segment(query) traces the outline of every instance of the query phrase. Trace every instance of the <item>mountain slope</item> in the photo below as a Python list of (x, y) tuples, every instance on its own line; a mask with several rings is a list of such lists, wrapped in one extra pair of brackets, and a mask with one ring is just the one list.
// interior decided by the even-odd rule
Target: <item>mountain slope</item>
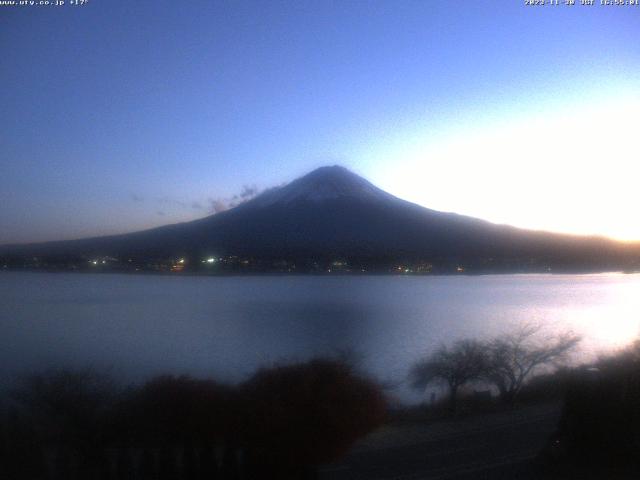
[(601, 238), (573, 236), (523, 230), (495, 224), (469, 217), (427, 209), (390, 195), (364, 179), (341, 167), (321, 167), (283, 187), (270, 190), (233, 209), (198, 220), (129, 234), (61, 242), (5, 247), (3, 255), (91, 256), (96, 255), (157, 257), (188, 256), (195, 259), (211, 255), (233, 255), (261, 260), (324, 261), (339, 258), (362, 264), (385, 264), (397, 261), (425, 261), (440, 265), (467, 264), (488, 268), (557, 267), (599, 269), (633, 268), (638, 265), (640, 250), (638, 244), (625, 244)]

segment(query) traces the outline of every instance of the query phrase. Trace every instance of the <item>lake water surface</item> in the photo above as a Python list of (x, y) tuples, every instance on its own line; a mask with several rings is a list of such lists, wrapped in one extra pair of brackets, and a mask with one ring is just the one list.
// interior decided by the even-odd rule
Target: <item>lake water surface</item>
[(0, 273), (0, 377), (6, 380), (20, 372), (56, 367), (79, 367), (110, 368), (114, 374), (136, 381), (158, 373), (189, 373), (195, 375), (213, 375), (222, 380), (238, 381), (247, 377), (257, 366), (350, 350), (361, 356), (363, 368), (383, 381), (400, 384), (395, 393), (407, 401), (412, 396), (402, 384), (412, 363), (439, 345), (464, 337), (488, 337), (508, 331), (524, 321), (542, 324), (548, 333), (570, 330), (583, 335), (582, 355), (588, 356), (629, 343), (640, 334), (640, 275), (609, 274), (593, 275), (390, 276), (288, 276), (220, 277), (101, 274), (61, 274), (6, 272)]

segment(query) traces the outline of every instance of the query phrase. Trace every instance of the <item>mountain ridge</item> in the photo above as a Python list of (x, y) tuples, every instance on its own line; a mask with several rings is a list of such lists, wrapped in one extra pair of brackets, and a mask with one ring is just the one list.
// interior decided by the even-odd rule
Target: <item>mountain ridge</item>
[(0, 260), (14, 264), (29, 255), (44, 255), (52, 260), (74, 258), (76, 263), (98, 256), (120, 259), (189, 258), (193, 266), (207, 258), (241, 257), (267, 270), (270, 263), (279, 262), (305, 266), (330, 263), (339, 259), (348, 264), (384, 270), (399, 263), (430, 265), (447, 270), (460, 267), (485, 270), (545, 271), (549, 269), (586, 269), (591, 270), (636, 269), (640, 263), (640, 244), (630, 244), (599, 237), (588, 237), (527, 230), (462, 215), (432, 210), (393, 196), (343, 167), (336, 165), (317, 169), (283, 186), (268, 190), (232, 209), (189, 222), (179, 223), (131, 233), (66, 241), (0, 247)]

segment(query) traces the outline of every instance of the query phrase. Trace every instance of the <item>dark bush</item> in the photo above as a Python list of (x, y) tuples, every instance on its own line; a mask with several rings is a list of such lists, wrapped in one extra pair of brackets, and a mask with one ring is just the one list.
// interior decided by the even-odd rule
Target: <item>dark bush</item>
[(91, 371), (69, 371), (65, 370), (27, 376), (12, 395), (21, 413), (31, 422), (43, 443), (85, 448), (99, 445), (102, 440), (104, 415), (112, 406), (117, 397), (117, 393), (111, 378)]
[(355, 440), (380, 424), (385, 414), (385, 403), (380, 389), (372, 382), (356, 374), (343, 361), (315, 360), (302, 364), (261, 370), (242, 386), (232, 388), (210, 380), (195, 379), (187, 376), (162, 376), (127, 391), (116, 388), (108, 378), (89, 372), (58, 372), (28, 377), (13, 395), (10, 408), (2, 408), (0, 420), (0, 478), (40, 479), (45, 478), (70, 480), (90, 478), (239, 478), (304, 478), (317, 464), (332, 460), (346, 451)]
[(247, 414), (245, 418), (244, 431), (250, 458), (254, 468), (258, 469), (265, 479), (270, 471), (272, 478), (295, 477), (294, 473), (304, 468), (333, 460), (344, 454), (356, 439), (377, 427), (384, 419), (386, 404), (379, 387), (369, 380), (355, 374), (349, 366), (339, 361), (323, 360), (313, 360), (306, 363), (261, 370), (242, 387)]
[(633, 347), (599, 361), (596, 366), (579, 370), (574, 376), (570, 384), (561, 420), (557, 442), (566, 461), (571, 463), (606, 468), (630, 468), (636, 470), (640, 469), (640, 344), (636, 343)]
[(61, 370), (26, 376), (11, 395), (12, 405), (8, 419), (8, 455), (5, 464), (10, 470), (24, 478), (42, 477), (46, 471), (53, 468), (46, 460), (55, 456), (58, 465), (54, 468), (70, 479), (88, 477), (102, 461), (102, 454), (105, 444), (105, 430), (107, 416), (118, 395), (113, 383), (109, 377), (89, 370), (79, 371)]
[(153, 446), (162, 446), (201, 443), (211, 445), (218, 443), (229, 434), (234, 419), (232, 414), (232, 393), (230, 388), (209, 380), (200, 380), (185, 376), (161, 376), (151, 380), (125, 398), (116, 410), (113, 420), (113, 437), (116, 441)]

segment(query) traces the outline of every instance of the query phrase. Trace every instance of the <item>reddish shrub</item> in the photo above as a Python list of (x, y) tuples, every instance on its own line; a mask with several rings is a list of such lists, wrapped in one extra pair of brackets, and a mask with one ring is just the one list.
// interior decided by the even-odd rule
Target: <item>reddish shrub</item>
[(354, 373), (350, 367), (341, 362), (328, 360), (313, 360), (306, 363), (260, 370), (241, 388), (244, 394), (246, 412), (244, 433), (252, 459), (260, 464), (276, 465), (280, 468), (313, 465), (333, 460), (345, 453), (355, 440), (379, 426), (383, 420), (386, 408), (384, 397), (379, 387), (373, 382)]

